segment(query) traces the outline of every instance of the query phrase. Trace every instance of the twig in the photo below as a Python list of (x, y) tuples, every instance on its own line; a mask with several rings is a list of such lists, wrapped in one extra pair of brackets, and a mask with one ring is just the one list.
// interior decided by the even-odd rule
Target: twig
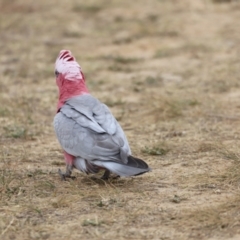
[(230, 116), (217, 114), (213, 114), (209, 113), (208, 115), (207, 113), (207, 116), (212, 117), (220, 118), (224, 119), (237, 121), (240, 120), (240, 116)]
[(2, 231), (1, 236), (2, 236), (6, 233), (13, 223), (15, 219), (13, 218), (5, 229)]

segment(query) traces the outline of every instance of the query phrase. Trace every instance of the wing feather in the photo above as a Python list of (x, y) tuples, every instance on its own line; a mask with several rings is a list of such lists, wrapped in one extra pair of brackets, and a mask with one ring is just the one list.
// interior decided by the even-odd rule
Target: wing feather
[(103, 104), (89, 94), (85, 94), (70, 99), (64, 104), (59, 113), (55, 116), (54, 125), (57, 137), (64, 150), (70, 154), (77, 157), (92, 161), (96, 160), (103, 161), (109, 161), (109, 160), (126, 163), (128, 161), (127, 157), (131, 154), (130, 148), (122, 129), (113, 116), (107, 106)]
[(108, 134), (112, 135), (116, 132), (117, 128), (117, 123), (115, 119), (107, 106), (99, 101), (99, 100), (95, 98), (89, 94), (84, 94), (80, 96), (72, 97), (71, 99), (67, 100), (66, 105), (70, 106), (73, 109), (77, 112), (82, 114), (86, 116), (89, 120), (96, 125), (101, 126), (101, 128), (105, 130)]

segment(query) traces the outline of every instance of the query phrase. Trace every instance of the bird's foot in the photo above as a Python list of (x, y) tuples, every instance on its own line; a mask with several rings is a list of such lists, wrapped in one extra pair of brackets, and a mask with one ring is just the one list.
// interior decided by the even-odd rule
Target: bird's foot
[(66, 181), (66, 177), (67, 178), (75, 179), (76, 177), (75, 176), (71, 176), (71, 174), (66, 173), (68, 172), (64, 173), (59, 169), (58, 172), (59, 176), (60, 174), (61, 180), (62, 180)]
[(100, 179), (104, 180), (108, 180), (110, 176), (110, 171), (109, 170), (105, 170), (105, 171), (103, 175)]
[(76, 177), (75, 176), (71, 176), (73, 167), (71, 165), (67, 165), (66, 167), (66, 171), (64, 174), (59, 168), (58, 173), (60, 176), (62, 180), (66, 181), (66, 177), (67, 178), (75, 179)]
[[(105, 170), (105, 171), (102, 177), (100, 178), (103, 180), (108, 180), (110, 178), (110, 171), (109, 170)], [(120, 176), (115, 174), (112, 176), (111, 177), (112, 179), (116, 179), (121, 177)]]
[(115, 174), (115, 175), (112, 176), (112, 179), (116, 179), (120, 178), (120, 176)]

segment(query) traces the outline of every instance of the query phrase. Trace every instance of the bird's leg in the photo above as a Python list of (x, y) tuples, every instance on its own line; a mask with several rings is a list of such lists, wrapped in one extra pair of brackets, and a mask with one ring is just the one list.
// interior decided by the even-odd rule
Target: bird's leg
[[(105, 171), (102, 177), (100, 178), (103, 180), (108, 180), (110, 176), (110, 171), (109, 170), (105, 170)], [(112, 179), (116, 179), (121, 177), (120, 176), (115, 174), (112, 176)]]
[(72, 179), (76, 177), (71, 176), (73, 168), (73, 165), (67, 164), (66, 167), (66, 171), (67, 172), (63, 173), (62, 172), (59, 168), (58, 172), (61, 177), (62, 180), (66, 180), (66, 178), (72, 178)]
[(71, 176), (71, 175), (73, 168), (73, 164), (75, 157), (69, 154), (65, 151), (64, 152), (64, 156), (66, 164), (66, 171), (67, 172), (63, 173), (62, 172), (59, 168), (58, 172), (61, 177), (62, 180), (66, 180), (66, 178), (73, 178), (71, 179), (76, 178)]
[(106, 169), (102, 177), (101, 178), (101, 179), (106, 180), (108, 180), (110, 175), (110, 171)]

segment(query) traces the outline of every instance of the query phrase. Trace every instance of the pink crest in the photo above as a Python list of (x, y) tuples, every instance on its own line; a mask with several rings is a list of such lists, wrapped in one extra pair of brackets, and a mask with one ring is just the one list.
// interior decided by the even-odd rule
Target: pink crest
[(67, 81), (68, 80), (73, 81), (78, 80), (82, 80), (83, 78), (80, 65), (76, 62), (76, 60), (72, 54), (71, 51), (67, 50), (61, 50), (57, 59), (56, 60), (55, 65), (55, 69), (58, 73), (63, 74)]

